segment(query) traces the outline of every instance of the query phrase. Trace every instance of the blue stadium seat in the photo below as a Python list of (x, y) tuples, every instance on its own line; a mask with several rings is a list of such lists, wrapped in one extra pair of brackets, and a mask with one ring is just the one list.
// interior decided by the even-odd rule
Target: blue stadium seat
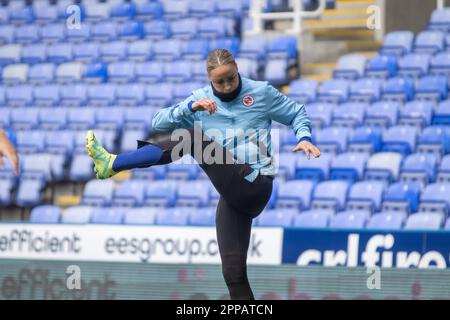
[(170, 24), (168, 21), (162, 20), (152, 20), (154, 21), (149, 21), (144, 24), (144, 36), (146, 39), (155, 40), (160, 40), (170, 38), (171, 35)]
[(87, 90), (87, 96), (89, 100), (89, 104), (96, 106), (108, 106), (114, 104), (116, 100), (117, 88), (116, 84), (108, 83), (100, 84), (90, 85)]
[[(111, 130), (117, 132), (121, 130), (125, 115), (124, 114), (125, 111), (124, 108), (118, 107), (110, 107), (106, 108), (98, 108), (96, 111), (96, 127), (102, 129), (107, 130)], [(141, 110), (142, 113), (145, 110)], [(144, 117), (144, 115), (140, 115)]]
[(441, 31), (445, 32), (450, 31), (450, 9), (448, 8), (444, 8), (440, 9), (435, 9), (432, 13), (430, 20), (427, 26), (428, 31), (429, 30), (434, 30)]
[(336, 106), (336, 105), (328, 103), (316, 102), (317, 103), (312, 103), (305, 106), (313, 127), (316, 129), (320, 129), (331, 125), (331, 118), (333, 110)]
[(124, 60), (126, 56), (126, 52), (128, 44), (126, 42), (122, 41), (114, 41), (106, 43), (105, 43), (100, 46), (100, 53), (101, 59), (105, 62), (111, 62), (115, 61)]
[(173, 89), (173, 98), (176, 102), (184, 100), (187, 97), (191, 95), (192, 91), (196, 90), (196, 89), (204, 87), (204, 83), (196, 82), (189, 82), (187, 83), (180, 83), (174, 84)]
[(340, 103), (344, 102), (348, 99), (349, 91), (349, 81), (341, 79), (330, 79), (332, 80), (327, 80), (323, 82), (319, 90), (318, 100), (323, 102), (336, 103)]
[(215, 14), (216, 8), (216, 2), (214, 1), (193, 0), (189, 2), (189, 16), (199, 18), (205, 18), (209, 16), (213, 16)]
[(371, 103), (379, 100), (381, 95), (382, 80), (378, 79), (367, 78), (363, 78), (353, 82), (350, 87), (350, 94), (349, 101), (360, 102)]
[(448, 93), (448, 81), (446, 76), (427, 76), (420, 79), (419, 80), (416, 85), (416, 89), (415, 100), (426, 100), (438, 102), (447, 99)]
[(351, 128), (341, 127), (328, 127), (324, 129), (317, 132), (315, 136), (315, 141), (317, 145), (322, 152), (326, 152), (336, 154), (347, 151), (347, 145), (351, 132)]
[(0, 44), (6, 44), (13, 43), (14, 41), (14, 37), (15, 27), (11, 25), (2, 25), (2, 27), (0, 30)]
[[(217, 38), (230, 36), (234, 35), (229, 32), (229, 21), (227, 18), (215, 16), (211, 16), (200, 20), (198, 27), (198, 32), (199, 36), (206, 38)], [(212, 48), (217, 46), (211, 46)]]
[(29, 85), (16, 85), (18, 86), (11, 87), (7, 87), (6, 90), (6, 100), (8, 105), (11, 106), (27, 106), (32, 104), (33, 100), (33, 87)]
[(126, 152), (133, 151), (136, 149), (136, 141), (139, 140), (143, 140), (145, 137), (145, 131), (141, 129), (137, 130), (125, 130), (122, 134), (120, 144), (120, 149), (122, 152)]
[(438, 53), (432, 57), (430, 63), (429, 74), (434, 75), (450, 76), (450, 52), (441, 52), (439, 53)]
[[(95, 135), (98, 141), (104, 146), (106, 150), (113, 152), (114, 148), (115, 150), (114, 143), (115, 138), (116, 140), (115, 134), (113, 131), (103, 130), (96, 130)], [(80, 131), (76, 131), (75, 136), (75, 152), (78, 153), (86, 154), (85, 139), (86, 134), (86, 130), (82, 130)]]
[(402, 162), (402, 154), (395, 152), (380, 152), (372, 155), (369, 159), (366, 165), (365, 179), (370, 180), (379, 180), (391, 182), (397, 180), (399, 175), (401, 162)]
[(407, 155), (415, 151), (416, 140), (418, 133), (417, 128), (409, 126), (393, 126), (383, 133), (383, 142), (382, 151), (398, 152), (404, 155)]
[(156, 221), (156, 217), (158, 209), (157, 208), (147, 207), (141, 207), (137, 208), (131, 208), (126, 210), (124, 218), (124, 224), (139, 225), (154, 225)]
[(438, 214), (432, 213), (415, 213), (417, 214), (410, 215), (407, 220), (404, 229), (407, 230), (440, 230), (443, 223), (443, 216)]
[(181, 19), (172, 21), (170, 25), (171, 29), (171, 37), (173, 38), (182, 39), (186, 40), (194, 38), (197, 34), (198, 24), (198, 20), (195, 18), (185, 18)]
[(320, 158), (313, 158), (309, 160), (305, 156), (301, 156), (298, 158), (295, 176), (296, 179), (306, 179), (316, 181), (320, 181), (328, 179), (331, 160), (331, 155), (327, 154), (321, 154)]
[(364, 174), (365, 166), (368, 158), (368, 154), (364, 153), (353, 153), (349, 152), (347, 153), (343, 153), (334, 158), (332, 161), (330, 169), (330, 179), (335, 180), (346, 180), (352, 182), (357, 181), (363, 178)]
[(128, 21), (121, 23), (117, 26), (117, 34), (119, 39), (124, 40), (131, 41), (135, 41), (144, 37), (144, 26), (142, 22), (142, 21), (137, 20), (135, 21)]
[(298, 214), (298, 209), (288, 209), (284, 208), (282, 209), (273, 209), (265, 210), (257, 219), (257, 225), (267, 227), (291, 227), (293, 222), (294, 217)]
[[(150, 206), (169, 207), (175, 205), (176, 198), (177, 194), (177, 185), (174, 181), (170, 180), (160, 180), (151, 182), (147, 185), (145, 193), (145, 205)], [(153, 168), (165, 167), (163, 166), (154, 166)], [(145, 169), (140, 169), (136, 171), (142, 171)]]
[(181, 41), (177, 39), (165, 39), (156, 42), (153, 47), (154, 59), (164, 61), (172, 61), (177, 59), (181, 57), (182, 49)]
[(204, 208), (198, 208), (194, 210), (190, 211), (189, 221), (189, 225), (204, 226), (214, 226), (215, 224), (216, 212), (216, 207), (206, 207)]
[(210, 186), (208, 181), (203, 181), (200, 180), (196, 181), (179, 181), (177, 191), (177, 199), (176, 206), (188, 206), (199, 207), (206, 206), (209, 201), (209, 192)]
[(76, 182), (85, 182), (89, 180), (94, 178), (93, 163), (92, 159), (86, 154), (75, 154), (72, 159), (69, 170), (69, 180)]
[(241, 0), (230, 0), (228, 1), (217, 1), (216, 4), (216, 14), (222, 16), (233, 18), (239, 18), (242, 16), (243, 6), (243, 1)]
[(23, 108), (14, 109), (11, 111), (10, 118), (11, 127), (17, 130), (29, 130), (37, 128), (39, 119), (38, 118), (39, 108), (30, 107), (30, 108), (21, 109)]
[[(46, 130), (60, 130), (66, 128), (67, 120), (67, 109), (60, 107), (62, 108), (40, 108), (38, 118), (39, 116), (39, 124), (41, 129)], [(51, 85), (48, 91), (55, 90)]]
[(54, 81), (55, 73), (56, 68), (54, 64), (50, 63), (41, 63), (43, 64), (38, 64), (30, 66), (28, 74), (28, 80), (30, 84), (41, 84), (39, 85), (51, 83)]
[(41, 24), (49, 24), (55, 22), (58, 18), (58, 8), (54, 5), (46, 5), (48, 4), (44, 2), (42, 3), (36, 3), (33, 7), (34, 22)]
[(170, 63), (166, 63), (163, 65), (164, 71), (164, 77), (166, 81), (173, 82), (186, 82), (190, 80), (191, 78), (191, 62), (182, 60), (178, 60), (180, 61), (174, 61)]
[(153, 53), (152, 48), (153, 42), (146, 40), (137, 40), (129, 44), (127, 53), (128, 55), (128, 60), (140, 62), (141, 62), (153, 59), (152, 58)]
[(31, 207), (42, 203), (43, 197), (42, 193), (44, 187), (44, 183), (42, 180), (30, 179), (21, 179), (17, 191), (16, 199), (15, 201), (16, 205), (23, 207)]
[(198, 175), (199, 175), (200, 169), (199, 165), (195, 162), (190, 163), (190, 162), (186, 163), (185, 161), (180, 159), (171, 163), (167, 166), (167, 173), (166, 178), (170, 179), (179, 180), (193, 180), (197, 179)]
[(170, 20), (178, 19), (186, 17), (188, 15), (189, 5), (188, 1), (165, 0), (164, 0), (163, 4), (164, 12), (164, 18)]
[(13, 64), (5, 66), (2, 71), (3, 84), (8, 85), (14, 85), (25, 84), (27, 81), (28, 74), (29, 68), (28, 64), (24, 64), (20, 63), (22, 64)]
[(369, 213), (366, 211), (351, 210), (347, 210), (339, 213), (334, 216), (331, 220), (329, 224), (330, 228), (341, 229), (364, 229), (370, 217)]
[(429, 54), (419, 53), (412, 53), (406, 55), (399, 59), (398, 64), (398, 77), (411, 77), (416, 78), (424, 76), (428, 73), (431, 56)]
[[(10, 118), (11, 108), (0, 108), (0, 127), (4, 129), (8, 129), (10, 126)], [(1, 87), (0, 89), (0, 95), (1, 93)]]
[[(277, 61), (273, 61), (271, 60), (267, 62), (265, 73), (269, 72), (270, 76), (266, 79), (275, 84), (284, 82), (286, 77), (282, 72), (285, 68), (285, 60)], [(258, 65), (257, 61), (246, 58), (236, 58), (235, 60), (239, 68), (239, 72), (241, 76), (253, 79), (258, 79)], [(277, 64), (280, 63), (280, 69), (277, 69)], [(276, 72), (273, 71), (276, 70)]]
[(243, 39), (239, 49), (239, 57), (252, 59), (256, 61), (264, 60), (266, 56), (266, 50), (267, 44), (265, 39), (261, 37), (247, 37)]
[(279, 160), (278, 172), (277, 176), (281, 179), (288, 180), (293, 179), (295, 176), (296, 164), (298, 158), (297, 154), (290, 152), (282, 152), (284, 153), (280, 153)]
[(403, 102), (408, 101), (412, 99), (414, 94), (414, 85), (412, 79), (408, 78), (394, 77), (387, 80), (383, 86), (382, 99), (383, 100)]
[(144, 21), (153, 20), (160, 20), (163, 14), (164, 10), (161, 2), (143, 2), (141, 3), (137, 3), (136, 12), (136, 18)]
[(395, 31), (387, 34), (385, 36), (383, 45), (380, 50), (380, 53), (388, 55), (389, 54), (400, 56), (405, 54), (411, 52), (413, 44), (414, 34), (410, 31)]
[(137, 83), (131, 84), (122, 84), (117, 86), (116, 91), (116, 97), (117, 99), (116, 104), (127, 106), (139, 105), (144, 103), (144, 85)]
[(92, 214), (91, 220), (90, 223), (95, 224), (122, 224), (123, 222), (124, 217), (125, 209), (120, 207), (101, 207), (99, 208), (94, 208)]
[(47, 61), (60, 64), (59, 63), (69, 62), (69, 61), (73, 60), (72, 48), (72, 44), (70, 43), (55, 43), (57, 44), (52, 44), (47, 46)]
[(430, 182), (435, 180), (436, 173), (437, 167), (437, 161), (436, 157), (432, 154), (422, 153), (416, 153), (410, 155), (406, 157), (402, 165), (400, 177), (401, 180), (406, 181), (419, 182), (423, 186)]
[(130, 180), (126, 181), (121, 182), (115, 191), (112, 205), (117, 206), (137, 207), (143, 205), (144, 199), (145, 189), (145, 185), (143, 181), (137, 180)]
[(333, 112), (333, 116), (332, 125), (338, 127), (348, 127), (352, 128), (358, 126), (360, 126), (363, 122), (365, 114), (365, 104), (357, 102), (349, 102), (341, 104), (335, 108), (334, 108)]
[(72, 131), (60, 130), (58, 131), (49, 131), (45, 132), (45, 151), (48, 153), (66, 156), (70, 156), (73, 154), (74, 146), (74, 134)]
[(188, 225), (190, 213), (194, 211), (186, 208), (169, 208), (164, 210), (159, 210), (157, 213), (156, 221), (158, 225), (169, 225), (184, 226)]
[(58, 83), (70, 83), (79, 82), (81, 79), (83, 75), (84, 70), (84, 66), (85, 65), (80, 62), (66, 62), (68, 63), (63, 63), (59, 65), (56, 69), (56, 79)]
[(434, 54), (444, 49), (444, 38), (445, 34), (443, 32), (437, 31), (426, 30), (418, 33), (415, 39), (413, 50), (415, 52)]
[(24, 44), (33, 43), (40, 41), (39, 27), (35, 25), (24, 25), (16, 27), (15, 36), (15, 42), (18, 43)]
[(66, 34), (66, 29), (67, 27), (62, 24), (54, 23), (53, 24), (49, 24), (47, 25), (41, 26), (40, 31), (42, 42), (49, 43), (61, 42), (65, 40)]
[(82, 204), (95, 206), (110, 205), (112, 200), (113, 194), (115, 187), (115, 181), (111, 180), (91, 180), (87, 182), (83, 191)]
[(401, 181), (392, 184), (388, 187), (384, 195), (382, 209), (384, 211), (398, 211), (408, 213), (412, 212), (416, 212), (418, 207), (419, 202), (420, 190), (420, 185), (415, 182), (409, 182)]
[(280, 59), (286, 59), (291, 60), (297, 58), (297, 41), (296, 37), (288, 36), (284, 36), (282, 37), (278, 37), (270, 41), (267, 48), (267, 58)]
[(10, 44), (2, 46), (2, 50), (0, 50), (0, 66), (6, 65), (8, 64), (21, 62), (20, 61), (22, 50), (22, 46), (18, 44)]
[(90, 222), (93, 209), (94, 208), (87, 206), (72, 206), (74, 207), (69, 207), (64, 210), (61, 218), (61, 222), (65, 224), (85, 224)]
[(0, 7), (0, 23), (3, 24), (3, 25), (8, 23), (9, 21), (9, 12), (7, 8), (5, 7)]
[(170, 83), (166, 83), (162, 82), (163, 83), (158, 83), (147, 85), (145, 88), (145, 102), (153, 106), (158, 107), (165, 107), (170, 105), (174, 99), (174, 85)]
[(334, 213), (332, 210), (310, 210), (308, 211), (304, 211), (294, 217), (293, 225), (294, 227), (311, 228), (324, 228), (328, 227), (329, 222)]
[(61, 216), (61, 211), (59, 207), (58, 206), (50, 205), (41, 205), (43, 206), (38, 206), (32, 209), (31, 213), (30, 214), (30, 221), (31, 223), (35, 223), (50, 224), (59, 223)]
[(347, 203), (346, 210), (366, 210), (370, 212), (375, 212), (380, 210), (384, 192), (386, 186), (385, 182), (379, 181), (361, 181), (353, 184), (350, 190)]
[(68, 109), (67, 116), (67, 128), (74, 130), (88, 130), (94, 127), (95, 123), (95, 109), (91, 107), (87, 108), (72, 108)]
[(111, 8), (110, 15), (113, 20), (120, 21), (132, 20), (136, 14), (136, 4), (132, 2), (120, 2), (116, 4)]
[(448, 218), (446, 223), (444, 227), (445, 230), (450, 230), (450, 218)]
[(450, 101), (442, 101), (438, 106), (434, 113), (432, 121), (432, 124), (441, 125), (449, 125), (450, 123)]
[(84, 14), (84, 18), (86, 22), (100, 22), (105, 20), (109, 20), (111, 12), (111, 8), (108, 3), (84, 2), (83, 4)]
[(90, 23), (83, 23), (83, 27), (81, 28), (70, 28), (66, 30), (66, 39), (70, 42), (76, 43), (78, 42), (82, 42), (90, 40), (91, 33), (92, 27)]
[(430, 125), (433, 111), (434, 107), (434, 103), (427, 101), (420, 101), (417, 100), (406, 103), (400, 110), (400, 117), (397, 125), (415, 126), (419, 130), (424, 127)]
[(304, 210), (309, 208), (313, 189), (314, 187), (314, 182), (306, 180), (294, 180), (290, 181), (287, 181), (279, 185), (276, 203), (276, 208), (291, 208), (300, 209)]
[(45, 141), (45, 132), (36, 130), (32, 131), (28, 131), (22, 130), (16, 133), (17, 144), (17, 148), (20, 153), (27, 154), (38, 153), (44, 151)]
[(279, 86), (287, 84), (289, 81), (287, 75), (288, 62), (284, 59), (268, 59), (266, 62), (264, 72), (264, 79), (269, 82), (275, 86)]
[(74, 60), (78, 61), (87, 62), (95, 61), (95, 60), (99, 59), (100, 55), (100, 44), (96, 42), (91, 42), (87, 43), (83, 43), (75, 44), (73, 46), (73, 52)]
[(379, 126), (385, 128), (396, 125), (399, 114), (400, 103), (393, 101), (380, 101), (366, 107), (366, 111), (365, 124), (369, 126)]
[(188, 60), (197, 61), (204, 60), (207, 56), (209, 52), (209, 45), (207, 40), (205, 39), (193, 39), (186, 42), (183, 49), (182, 50), (182, 55), (183, 59)]
[(383, 211), (372, 216), (366, 226), (366, 229), (390, 230), (401, 230), (406, 220), (404, 215), (398, 212)]
[(442, 158), (439, 168), (439, 170), (437, 178), (437, 182), (450, 182), (450, 155), (447, 155)]
[(107, 77), (107, 66), (105, 63), (97, 62), (93, 62), (85, 65), (84, 71), (83, 78), (86, 83), (101, 83), (106, 81)]
[(312, 209), (332, 209), (336, 211), (340, 211), (344, 209), (346, 204), (348, 191), (349, 191), (349, 183), (346, 181), (335, 180), (331, 181), (327, 181), (319, 183), (316, 187), (314, 191), (312, 203)]
[(318, 84), (317, 80), (302, 79), (298, 79), (293, 81), (289, 84), (289, 91), (288, 96), (294, 100), (300, 103), (304, 104), (314, 102), (316, 99)]
[(150, 83), (154, 83), (163, 81), (164, 77), (164, 64), (160, 62), (154, 61), (147, 62), (141, 63), (136, 64), (135, 69), (136, 76), (138, 81), (143, 82)]
[(365, 76), (367, 77), (384, 79), (396, 76), (397, 72), (397, 60), (396, 56), (392, 55), (377, 55), (367, 60), (365, 71)]
[(448, 127), (444, 126), (427, 126), (422, 132), (417, 143), (417, 152), (426, 153), (430, 153), (434, 154), (437, 159), (440, 160), (442, 156), (450, 152), (450, 131)]
[(354, 80), (361, 77), (363, 75), (366, 62), (366, 57), (362, 55), (358, 54), (348, 54), (340, 57), (337, 62), (336, 68), (333, 72), (333, 78), (340, 79), (345, 79)]
[(9, 7), (11, 8), (10, 13), (9, 19), (10, 23), (17, 24), (28, 24), (32, 23), (33, 19), (33, 11), (32, 7), (27, 5), (22, 5), (24, 6), (18, 6), (14, 8)]
[(145, 131), (149, 131), (151, 129), (153, 116), (156, 111), (156, 108), (138, 107), (140, 108), (125, 108), (123, 115), (120, 121), (120, 124), (123, 124), (124, 128), (129, 129), (141, 129)]
[(219, 38), (209, 39), (210, 48), (223, 48), (228, 50), (229, 51), (236, 57), (238, 54), (240, 46), (240, 39), (237, 37), (233, 36), (227, 37), (223, 36)]
[(132, 82), (135, 78), (135, 64), (132, 62), (116, 62), (114, 63), (110, 63), (107, 68), (108, 80), (109, 82), (120, 83), (125, 83)]
[(422, 192), (420, 200), (419, 211), (426, 212), (436, 213), (440, 213), (444, 216), (447, 217), (449, 211), (450, 203), (450, 184), (446, 183), (433, 183), (428, 185), (427, 185), (423, 192)]

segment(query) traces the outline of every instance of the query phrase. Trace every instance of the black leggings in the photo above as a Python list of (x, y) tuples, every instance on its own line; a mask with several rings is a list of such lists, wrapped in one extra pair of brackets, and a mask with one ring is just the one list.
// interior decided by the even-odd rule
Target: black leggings
[[(225, 148), (210, 139), (202, 133), (202, 154), (207, 146), (210, 151), (212, 146), (222, 149), (223, 153), (219, 163), (207, 164), (207, 157), (194, 153), (194, 128), (188, 129), (191, 138), (190, 141), (171, 141), (171, 133), (157, 133), (150, 136), (146, 142), (139, 141), (138, 148), (148, 143), (156, 145), (163, 149), (163, 155), (158, 162), (150, 165), (160, 165), (169, 163), (176, 159), (171, 159), (171, 152), (174, 146), (180, 143), (190, 143), (190, 153), (197, 161), (209, 178), (220, 195), (216, 213), (216, 228), (218, 245), (222, 263), (222, 270), (225, 282), (228, 288), (231, 300), (253, 300), (254, 298), (247, 276), (247, 254), (251, 232), (252, 219), (256, 217), (262, 212), (271, 196), (273, 177), (260, 175), (252, 183), (243, 178), (253, 171), (249, 165), (244, 163), (236, 163), (224, 162), (233, 158), (232, 154)], [(211, 156), (219, 156), (212, 152)], [(178, 156), (183, 156), (182, 150)]]

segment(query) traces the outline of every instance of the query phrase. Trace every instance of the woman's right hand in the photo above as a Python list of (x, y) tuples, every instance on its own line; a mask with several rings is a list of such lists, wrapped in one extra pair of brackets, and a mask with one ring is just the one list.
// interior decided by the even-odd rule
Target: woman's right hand
[(210, 115), (216, 111), (217, 111), (217, 106), (215, 102), (213, 100), (205, 98), (203, 98), (198, 100), (192, 104), (192, 109), (198, 111), (208, 111)]

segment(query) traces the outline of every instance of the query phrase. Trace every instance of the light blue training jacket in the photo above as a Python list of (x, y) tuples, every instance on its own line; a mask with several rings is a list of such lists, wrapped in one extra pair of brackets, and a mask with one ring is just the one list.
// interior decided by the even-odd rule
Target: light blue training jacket
[[(211, 84), (196, 90), (185, 100), (170, 107), (159, 110), (153, 117), (152, 124), (155, 131), (162, 132), (170, 132), (179, 128), (194, 128), (194, 122), (199, 122), (203, 131), (212, 139), (228, 149), (238, 160), (246, 162), (254, 169), (253, 173), (245, 177), (248, 181), (254, 181), (259, 174), (266, 175), (276, 175), (278, 168), (272, 149), (271, 122), (276, 121), (292, 128), (298, 141), (311, 139), (311, 123), (304, 106), (292, 100), (271, 85), (266, 81), (255, 81), (241, 76), (242, 87), (238, 96), (230, 102), (224, 102), (214, 95)], [(208, 111), (196, 111), (192, 109), (192, 104), (202, 98), (208, 98), (216, 102), (217, 111), (210, 115)], [(267, 152), (262, 151), (266, 148)]]

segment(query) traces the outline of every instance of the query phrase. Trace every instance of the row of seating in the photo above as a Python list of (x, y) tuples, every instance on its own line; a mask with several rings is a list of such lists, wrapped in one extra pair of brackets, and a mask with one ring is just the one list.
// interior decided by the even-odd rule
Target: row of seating
[[(255, 219), (253, 225), (263, 227), (296, 227), (345, 229), (394, 230), (438, 230), (442, 227), (450, 231), (450, 217), (445, 224), (442, 215), (429, 213), (418, 213), (407, 216), (399, 212), (388, 211), (375, 214), (371, 216), (365, 211), (350, 210), (335, 214), (331, 211), (317, 210), (304, 211), (300, 213), (294, 209), (270, 209), (264, 211), (259, 217)], [(30, 222), (38, 224), (42, 223), (51, 224), (59, 223), (70, 224), (83, 224), (87, 223), (100, 224), (154, 225), (177, 226), (214, 226), (216, 207), (194, 208), (169, 208), (165, 209), (152, 207), (130, 208), (117, 207), (95, 208), (88, 206), (80, 206), (70, 207), (63, 210), (56, 206), (47, 205), (34, 208), (31, 213)]]

